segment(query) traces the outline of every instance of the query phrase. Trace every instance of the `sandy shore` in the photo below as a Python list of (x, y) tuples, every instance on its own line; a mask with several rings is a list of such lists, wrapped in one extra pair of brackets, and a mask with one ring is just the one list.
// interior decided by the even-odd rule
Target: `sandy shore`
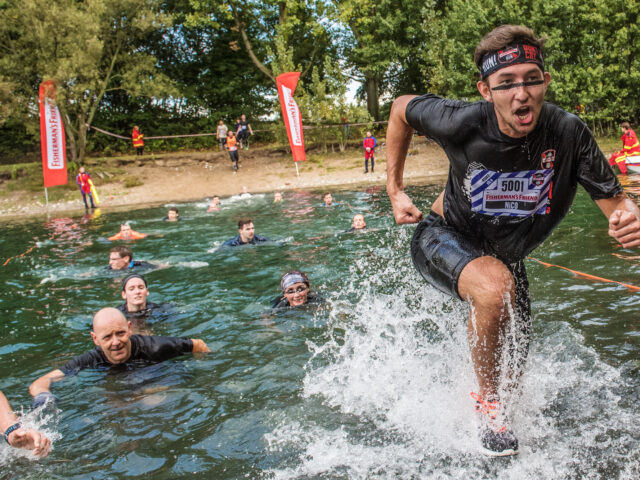
[[(147, 205), (200, 200), (216, 194), (222, 197), (239, 193), (244, 185), (252, 193), (302, 189), (327, 190), (365, 185), (386, 185), (386, 166), (383, 147), (377, 149), (376, 172), (364, 174), (363, 156), (359, 152), (331, 155), (320, 160), (316, 158), (298, 164), (300, 175), (296, 176), (295, 165), (289, 157), (277, 152), (255, 149), (240, 151), (240, 170), (235, 175), (226, 152), (197, 152), (166, 154), (154, 156), (148, 155), (126, 167), (127, 175), (135, 176), (144, 183), (140, 186), (127, 188), (121, 183), (103, 183), (93, 176), (101, 198), (101, 207), (105, 209)], [(405, 185), (444, 181), (447, 173), (448, 163), (442, 149), (422, 138), (416, 138), (411, 146), (405, 169)], [(0, 199), (0, 218), (8, 219), (46, 214), (44, 195), (25, 192), (15, 192)], [(49, 213), (74, 212), (84, 211), (80, 193), (75, 199), (49, 203)]]

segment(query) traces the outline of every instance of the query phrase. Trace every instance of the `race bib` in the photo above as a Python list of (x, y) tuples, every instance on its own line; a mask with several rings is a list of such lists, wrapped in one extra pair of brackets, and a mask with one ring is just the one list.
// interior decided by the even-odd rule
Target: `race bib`
[(535, 214), (543, 215), (549, 213), (549, 205), (553, 173), (553, 168), (544, 170), (536, 170), (500, 173), (489, 170), (472, 170), (471, 178), (472, 211), (491, 216), (509, 216), (526, 217)]

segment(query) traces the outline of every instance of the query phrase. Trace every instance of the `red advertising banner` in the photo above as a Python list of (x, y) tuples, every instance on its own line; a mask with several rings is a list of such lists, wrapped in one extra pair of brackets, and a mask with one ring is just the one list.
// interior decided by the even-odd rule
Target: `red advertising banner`
[(303, 129), (301, 116), (299, 108), (293, 97), (300, 74), (300, 72), (288, 72), (277, 76), (276, 81), (284, 120), (293, 156), (294, 162), (305, 161), (306, 157), (304, 146)]
[(44, 187), (46, 188), (67, 183), (66, 150), (64, 127), (59, 110), (55, 102), (56, 98), (56, 84), (52, 81), (45, 81), (40, 85), (39, 90), (40, 123), (41, 131), (41, 145), (44, 181)]

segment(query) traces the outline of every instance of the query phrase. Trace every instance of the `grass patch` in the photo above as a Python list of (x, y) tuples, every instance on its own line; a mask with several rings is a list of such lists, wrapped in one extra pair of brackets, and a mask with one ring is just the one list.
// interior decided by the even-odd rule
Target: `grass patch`
[(132, 188), (138, 186), (140, 186), (144, 184), (137, 176), (129, 176), (125, 178), (124, 184), (125, 188)]

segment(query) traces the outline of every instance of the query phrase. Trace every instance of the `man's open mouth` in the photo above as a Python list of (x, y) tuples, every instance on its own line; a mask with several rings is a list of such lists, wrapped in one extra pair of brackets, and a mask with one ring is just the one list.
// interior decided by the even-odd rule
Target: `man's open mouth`
[(515, 115), (520, 123), (523, 124), (527, 124), (531, 122), (533, 118), (532, 112), (531, 108), (527, 106), (524, 106), (519, 108), (515, 111)]

